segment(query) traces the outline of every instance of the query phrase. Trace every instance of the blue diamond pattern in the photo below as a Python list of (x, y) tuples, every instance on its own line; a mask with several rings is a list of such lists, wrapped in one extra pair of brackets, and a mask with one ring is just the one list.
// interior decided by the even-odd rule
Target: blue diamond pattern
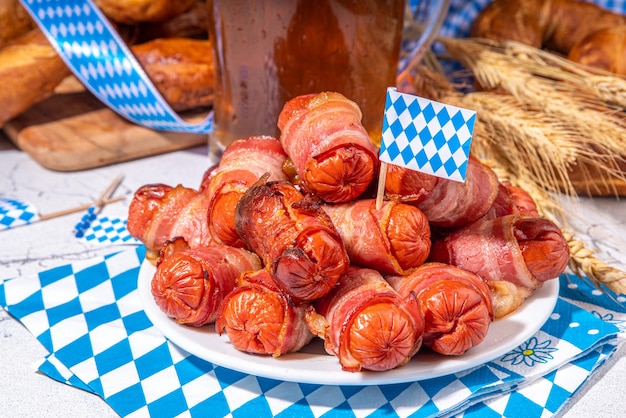
[[(453, 106), (443, 104), (408, 94), (398, 92), (393, 88), (389, 88), (387, 94), (380, 152), (380, 161), (398, 165), (444, 178), (463, 182), (465, 178), (467, 161), (469, 157), (471, 141), (474, 128), (475, 112)], [(448, 140), (443, 130), (444, 126), (449, 131), (450, 121), (455, 130)], [(405, 137), (409, 144), (401, 150), (396, 141), (402, 137), (403, 143)], [(429, 157), (423, 149), (435, 147), (435, 153)], [(407, 110), (411, 120), (407, 122), (405, 109)]]
[(408, 164), (414, 157), (413, 153), (409, 145), (401, 151), (402, 158), (405, 164)]
[[(508, 392), (524, 381), (526, 373), (534, 370), (509, 369), (510, 363), (497, 359), (467, 371), (421, 381), (377, 386), (328, 386), (292, 383), (297, 393), (282, 398), (284, 382), (254, 376), (217, 366), (183, 351), (163, 336), (149, 321), (139, 302), (137, 274), (146, 249), (139, 248), (103, 257), (96, 263), (66, 265), (34, 276), (0, 282), (0, 305), (26, 325), (36, 325), (37, 337), (56, 360), (59, 367), (71, 368), (64, 372), (48, 360), (40, 369), (55, 378), (86, 389), (101, 396), (119, 415), (167, 417), (172, 416), (320, 416), (431, 416), (448, 414), (443, 408), (463, 408), (475, 402), (477, 406), (468, 410), (468, 416), (490, 416), (489, 400), (496, 395), (506, 399), (506, 416), (521, 410), (531, 411), (533, 416), (540, 416), (542, 410), (553, 413), (569, 398), (570, 390), (559, 387), (558, 368), (539, 377), (549, 386), (547, 396), (534, 396), (526, 392)], [(576, 347), (586, 357), (577, 357), (571, 363), (581, 381), (618, 347), (608, 338), (616, 339), (619, 328), (560, 298), (555, 308), (555, 314), (542, 328), (541, 338), (556, 339), (567, 338), (567, 347)], [(105, 276), (104, 286), (112, 286), (112, 292), (103, 292), (97, 302), (91, 299), (87, 310), (79, 302), (102, 280), (89, 278), (88, 274)], [(594, 330), (595, 339), (589, 339), (586, 332), (568, 332), (571, 320)], [(46, 316), (55, 319), (43, 330), (32, 319)], [(77, 332), (74, 339), (67, 339), (67, 323), (63, 318), (72, 320)], [(75, 296), (64, 303), (58, 303), (58, 291)], [(454, 386), (450, 404), (443, 403)], [(249, 399), (240, 399), (243, 389), (249, 395)], [(560, 284), (569, 283), (571, 278), (563, 277)], [(567, 289), (568, 295), (573, 296), (574, 289)], [(80, 287), (78, 281), (89, 283)], [(326, 404), (329, 394), (333, 401)]]
[(8, 197), (0, 197), (0, 230), (7, 229), (37, 221), (39, 218), (37, 210), (32, 204)]
[(437, 119), (439, 123), (440, 126), (444, 126), (451, 119), (446, 107), (443, 107), (439, 113), (437, 115)]

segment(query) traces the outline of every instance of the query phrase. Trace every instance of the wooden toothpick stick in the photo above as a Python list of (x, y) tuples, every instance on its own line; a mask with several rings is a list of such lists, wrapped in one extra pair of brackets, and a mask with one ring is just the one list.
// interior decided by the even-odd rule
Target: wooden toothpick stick
[(94, 202), (77, 206), (52, 213), (39, 216), (39, 220), (46, 220), (78, 212), (87, 210), (93, 206), (97, 212), (100, 212), (105, 205), (123, 200), (125, 197), (110, 198), (112, 195), (123, 180), (123, 176), (119, 174), (112, 182)]
[(121, 183), (123, 179), (123, 175), (118, 175), (112, 182), (103, 192), (99, 197), (92, 205), (96, 208), (96, 212), (100, 212), (102, 208), (106, 205), (105, 201), (110, 198), (115, 191)]
[(377, 192), (376, 201), (376, 210), (380, 210), (382, 206), (384, 195), (386, 179), (387, 169), (387, 162), (381, 162), (379, 177)]
[[(87, 210), (91, 207), (97, 205), (98, 201), (74, 207), (47, 214), (39, 216), (39, 220), (46, 220), (78, 212)], [(99, 202), (100, 206), (103, 207), (106, 205), (123, 200), (126, 197), (122, 196), (114, 198), (106, 199)]]

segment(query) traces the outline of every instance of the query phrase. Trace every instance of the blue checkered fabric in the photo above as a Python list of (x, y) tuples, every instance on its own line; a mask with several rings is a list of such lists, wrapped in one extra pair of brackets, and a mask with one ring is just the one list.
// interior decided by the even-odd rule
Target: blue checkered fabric
[[(440, 35), (448, 37), (469, 37), (471, 23), (474, 21), (479, 12), (489, 4), (492, 0), (451, 0), (447, 17), (442, 26), (440, 31)], [(620, 0), (615, 1), (611, 0), (580, 0), (588, 2), (594, 3), (609, 10), (619, 13), (626, 13), (626, 0)], [(409, 0), (413, 3), (420, 3), (420, 0)]]
[(387, 92), (382, 132), (382, 140), (380, 150), (380, 160), (389, 163), (456, 181), (465, 181), (467, 166), (476, 116), (476, 112), (441, 103), (405, 93), (401, 93), (390, 87)]
[(70, 2), (61, 2), (54, 0), (23, 0), (22, 3), (46, 35), (59, 54), (81, 82), (99, 99), (122, 116), (133, 122), (158, 130), (180, 131), (202, 133), (210, 132), (212, 128), (212, 116), (197, 124), (189, 124), (177, 115), (162, 97), (119, 35), (91, 0), (74, 0)]
[(21, 225), (23, 225), (38, 221), (39, 217), (37, 208), (33, 205), (27, 202), (9, 197), (0, 197), (0, 230), (7, 229)]
[[(87, 390), (101, 396), (120, 416), (137, 417), (206, 416), (307, 417), (404, 416), (425, 417), (464, 413), (479, 416), (518, 416), (521, 411), (532, 411), (531, 417), (554, 414), (620, 343), (626, 318), (625, 310), (617, 305), (591, 305), (578, 295), (591, 292), (578, 278), (561, 276), (563, 292), (550, 318), (537, 334), (516, 349), (496, 360), (463, 372), (419, 382), (374, 386), (330, 386), (279, 381), (249, 375), (214, 365), (180, 349), (157, 330), (143, 311), (137, 285), (139, 269), (145, 255), (145, 247), (137, 247), (108, 256), (61, 266), (34, 275), (0, 282), (0, 305), (23, 324), (51, 354), (40, 365), (40, 371), (61, 382)], [(603, 303), (601, 296), (593, 302)]]
[[(477, 16), (492, 0), (451, 0), (446, 19), (443, 23), (438, 34), (443, 37), (453, 37), (464, 38), (469, 36), (471, 24)], [(622, 0), (613, 1), (611, 0), (580, 0), (596, 4), (617, 13), (626, 13), (626, 1)], [(455, 74), (455, 77), (460, 77), (459, 71), (464, 69), (459, 63), (451, 61), (444, 60), (440, 62), (445, 72), (449, 74)], [(424, 4), (431, 3), (438, 0), (408, 0), (416, 12), (424, 15), (428, 15), (428, 7), (423, 7)], [(406, 56), (415, 47), (416, 42), (412, 40), (405, 40), (403, 50)], [(432, 50), (441, 56), (446, 56), (445, 49), (440, 43), (435, 42), (432, 47)], [(472, 80), (467, 78), (464, 73), (463, 76), (459, 81), (464, 81), (471, 86)], [(400, 65), (400, 69), (405, 68), (408, 63), (401, 59)], [(418, 8), (419, 4), (423, 5)]]

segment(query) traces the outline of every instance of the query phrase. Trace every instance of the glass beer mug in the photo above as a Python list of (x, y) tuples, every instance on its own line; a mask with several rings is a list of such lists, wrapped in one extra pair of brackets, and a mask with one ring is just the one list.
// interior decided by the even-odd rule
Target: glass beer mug
[[(279, 136), (277, 125), (278, 116), (285, 103), (292, 98), (303, 94), (333, 91), (341, 93), (358, 104), (363, 114), (362, 122), (374, 143), (379, 145), (387, 86), (395, 86), (405, 15), (409, 9), (406, 0), (208, 0), (209, 36), (212, 41), (215, 67), (214, 130), (209, 136), (209, 152), (218, 155), (234, 140), (255, 135)], [(427, 18), (436, 24), (424, 30), (420, 40), (421, 47), (428, 43), (440, 25), (448, 2), (432, 1), (436, 9)]]

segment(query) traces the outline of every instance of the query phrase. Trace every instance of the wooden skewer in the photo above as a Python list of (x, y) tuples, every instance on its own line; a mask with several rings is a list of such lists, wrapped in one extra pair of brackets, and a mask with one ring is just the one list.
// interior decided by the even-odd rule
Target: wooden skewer
[(381, 162), (380, 169), (378, 185), (377, 189), (376, 204), (376, 210), (380, 210), (382, 206), (384, 195), (384, 190), (386, 181), (387, 167), (387, 162)]
[(117, 188), (121, 183), (123, 179), (123, 175), (118, 175), (112, 182), (103, 192), (96, 201), (92, 204), (96, 209), (96, 213), (99, 213), (106, 204), (105, 201), (110, 198)]
[(126, 197), (122, 196), (118, 196), (120, 197), (111, 198), (93, 202), (88, 204), (85, 204), (71, 208), (66, 209), (48, 214), (42, 215), (39, 218), (39, 220), (46, 220), (78, 212), (87, 210), (93, 206), (103, 207), (106, 205), (123, 200)]
[(121, 183), (123, 179), (123, 175), (118, 175), (112, 182), (94, 202), (63, 210), (49, 214), (41, 215), (38, 220), (45, 220), (54, 218), (86, 210), (94, 206), (99, 213), (105, 205), (125, 199), (123, 198), (125, 197), (111, 198), (110, 197)]

